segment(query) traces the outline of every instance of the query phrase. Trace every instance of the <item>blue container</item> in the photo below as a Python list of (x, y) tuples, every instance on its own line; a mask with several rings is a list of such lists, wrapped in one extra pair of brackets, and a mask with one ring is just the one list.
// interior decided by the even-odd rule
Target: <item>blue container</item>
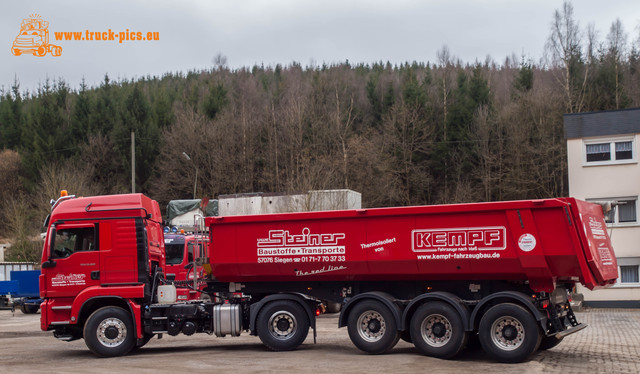
[(11, 271), (11, 277), (12, 281), (17, 281), (19, 286), (16, 294), (12, 292), (12, 297), (39, 297), (39, 277), (41, 273), (40, 270), (25, 270), (21, 271)]

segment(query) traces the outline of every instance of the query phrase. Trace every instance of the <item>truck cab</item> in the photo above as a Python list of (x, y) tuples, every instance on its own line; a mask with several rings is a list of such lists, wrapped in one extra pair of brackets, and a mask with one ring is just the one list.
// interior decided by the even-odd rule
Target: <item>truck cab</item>
[(203, 270), (202, 266), (196, 265), (196, 271), (197, 275), (196, 284), (194, 284), (194, 258), (204, 258), (204, 247), (206, 243), (203, 237), (199, 235), (180, 233), (167, 233), (167, 228), (165, 228), (164, 240), (166, 255), (166, 266), (165, 271), (166, 279), (173, 282), (176, 287), (177, 301), (195, 300), (200, 298), (201, 292), (197, 291), (202, 289), (207, 285), (201, 281), (197, 281), (203, 279), (202, 274)]
[(140, 313), (140, 306), (130, 300), (151, 300), (151, 289), (152, 279), (162, 272), (165, 262), (160, 210), (157, 202), (141, 194), (133, 194), (78, 198), (64, 194), (52, 204), (52, 211), (47, 220), (47, 239), (44, 244), (42, 258), (42, 273), (39, 280), (40, 294), (44, 301), (41, 305), (41, 329), (53, 330), (55, 336), (63, 340), (72, 340), (83, 337), (83, 326), (92, 314), (109, 306), (116, 306), (134, 315), (129, 333), (141, 338)]

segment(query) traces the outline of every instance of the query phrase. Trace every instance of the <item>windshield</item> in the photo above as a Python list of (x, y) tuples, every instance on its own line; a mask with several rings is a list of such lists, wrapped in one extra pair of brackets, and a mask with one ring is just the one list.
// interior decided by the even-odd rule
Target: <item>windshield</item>
[(166, 265), (172, 265), (181, 264), (183, 260), (184, 256), (184, 243), (180, 244), (165, 244), (166, 258)]

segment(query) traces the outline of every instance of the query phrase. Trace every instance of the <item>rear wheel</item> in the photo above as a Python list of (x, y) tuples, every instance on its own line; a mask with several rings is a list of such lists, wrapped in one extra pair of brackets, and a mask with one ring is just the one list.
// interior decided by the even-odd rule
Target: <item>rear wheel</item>
[(392, 313), (385, 305), (380, 302), (371, 300), (366, 300), (355, 305), (349, 314), (348, 323), (348, 332), (351, 340), (355, 346), (366, 353), (375, 354), (381, 354), (387, 352), (396, 345), (400, 337), (400, 333), (397, 329), (396, 321)]
[(484, 350), (491, 356), (498, 361), (512, 363), (524, 361), (537, 350), (541, 340), (541, 332), (535, 319), (531, 313), (521, 306), (509, 303), (504, 303), (492, 307), (485, 313), (480, 322), (479, 329), (479, 340)]
[(429, 302), (419, 307), (412, 317), (410, 328), (412, 341), (419, 350), (425, 355), (439, 358), (448, 359), (453, 357), (460, 352), (467, 342), (467, 334), (464, 330), (462, 319), (456, 310), (448, 304), (441, 302)]
[(84, 328), (84, 335), (85, 343), (90, 350), (99, 357), (113, 357), (127, 354), (135, 346), (135, 332), (130, 314), (121, 308), (117, 307), (104, 307), (95, 311), (88, 319)]
[(257, 319), (258, 331), (258, 335), (265, 346), (274, 351), (287, 351), (296, 349), (306, 339), (310, 325), (309, 318), (303, 307), (297, 302), (290, 300), (280, 300), (267, 303), (260, 311)]

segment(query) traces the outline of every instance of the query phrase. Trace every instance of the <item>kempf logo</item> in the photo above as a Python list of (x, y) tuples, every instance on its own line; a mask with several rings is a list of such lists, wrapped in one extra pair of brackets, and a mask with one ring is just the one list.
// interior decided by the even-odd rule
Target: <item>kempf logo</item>
[(476, 227), (472, 228), (427, 229), (412, 230), (412, 250), (415, 252), (449, 251), (454, 249), (475, 250), (504, 250), (506, 247), (506, 231), (505, 227)]
[(48, 53), (55, 57), (59, 57), (63, 49), (59, 46), (49, 44), (49, 29), (48, 31), (49, 22), (42, 19), (40, 15), (36, 14), (22, 20), (19, 33), (15, 38), (10, 52), (17, 57), (24, 53), (29, 53), (34, 56), (43, 57)]

